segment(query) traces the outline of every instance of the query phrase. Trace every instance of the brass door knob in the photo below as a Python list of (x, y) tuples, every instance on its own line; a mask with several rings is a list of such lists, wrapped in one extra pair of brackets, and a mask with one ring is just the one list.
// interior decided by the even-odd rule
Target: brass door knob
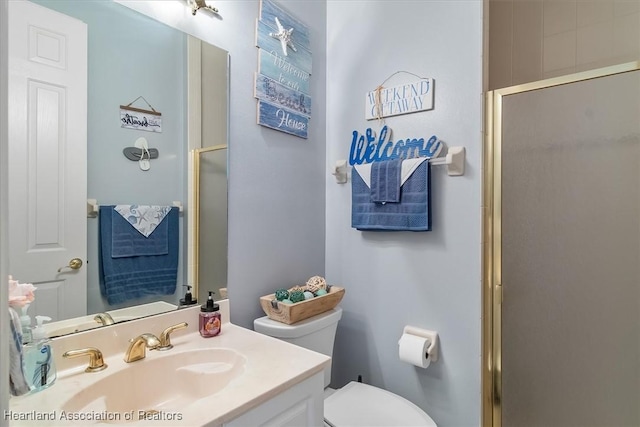
[(70, 260), (68, 265), (59, 268), (58, 270), (59, 274), (63, 270), (67, 268), (69, 268), (75, 270), (82, 268), (83, 262), (80, 258), (74, 258)]

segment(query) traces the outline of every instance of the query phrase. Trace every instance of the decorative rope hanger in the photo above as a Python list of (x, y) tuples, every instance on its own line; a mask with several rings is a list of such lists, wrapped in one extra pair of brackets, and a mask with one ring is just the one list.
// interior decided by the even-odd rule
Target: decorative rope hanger
[(384, 88), (384, 84), (397, 74), (404, 73), (417, 77), (420, 79), (426, 79), (426, 78), (411, 72), (403, 70), (398, 70), (387, 77), (380, 85), (376, 87), (375, 92), (375, 103), (376, 119), (380, 124), (384, 122), (384, 118), (382, 116), (382, 109), (381, 92)]
[[(120, 105), (120, 109), (149, 114), (159, 116), (163, 115), (162, 114), (154, 109), (151, 105), (143, 96), (139, 96), (134, 100), (125, 106), (126, 105)], [(150, 110), (138, 108), (136, 107), (131, 107), (132, 104), (139, 100), (140, 99), (142, 99), (147, 104), (150, 109)]]

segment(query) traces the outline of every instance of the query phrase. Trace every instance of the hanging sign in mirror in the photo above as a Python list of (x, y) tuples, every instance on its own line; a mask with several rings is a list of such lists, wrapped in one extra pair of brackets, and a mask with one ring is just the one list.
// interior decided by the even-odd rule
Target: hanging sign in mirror
[[(121, 127), (126, 128), (161, 133), (162, 131), (162, 122), (161, 113), (155, 110), (144, 97), (140, 96), (138, 98), (126, 105), (120, 105), (120, 113)], [(141, 99), (148, 105), (149, 109), (145, 109), (131, 106), (133, 103)]]

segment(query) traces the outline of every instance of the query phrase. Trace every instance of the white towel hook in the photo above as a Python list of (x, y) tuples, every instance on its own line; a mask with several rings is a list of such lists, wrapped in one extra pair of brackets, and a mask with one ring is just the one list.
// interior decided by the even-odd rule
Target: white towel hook
[(337, 160), (332, 173), (335, 177), (337, 183), (342, 184), (347, 183), (348, 179), (348, 173), (347, 175), (348, 168), (346, 160)]
[(465, 148), (460, 146), (456, 146), (454, 147), (450, 147), (445, 157), (433, 158), (428, 161), (433, 165), (447, 165), (447, 171), (449, 176), (460, 176), (464, 175), (465, 163)]

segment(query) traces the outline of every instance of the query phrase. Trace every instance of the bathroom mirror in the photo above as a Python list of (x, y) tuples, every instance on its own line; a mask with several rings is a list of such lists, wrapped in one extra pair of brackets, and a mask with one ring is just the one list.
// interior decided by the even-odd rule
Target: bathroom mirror
[[(226, 148), (222, 151), (225, 161), (216, 160), (215, 179), (222, 181), (216, 183), (216, 201), (225, 203), (199, 213), (199, 226), (220, 233), (222, 237), (204, 241), (199, 252), (189, 224), (195, 224), (196, 213), (191, 205), (196, 190), (189, 174), (189, 155), (195, 149), (222, 144), (226, 147), (228, 116), (228, 53), (111, 0), (80, 2), (72, 0), (35, 0), (32, 2), (86, 22), (88, 32), (87, 199), (96, 199), (98, 205), (132, 204), (149, 205), (171, 205), (173, 201), (180, 201), (184, 207), (180, 217), (180, 255), (176, 293), (172, 295), (147, 297), (110, 306), (101, 294), (99, 282), (99, 218), (88, 218), (87, 226), (87, 317), (59, 320), (60, 328), (50, 328), (53, 337), (101, 326), (93, 319), (96, 313), (120, 313), (122, 321), (175, 309), (186, 290), (182, 285), (192, 285), (196, 274), (192, 269), (199, 264), (197, 256), (206, 257), (208, 265), (217, 265), (220, 270), (199, 273), (200, 289), (213, 290), (219, 298), (221, 287), (226, 288), (226, 196)], [(127, 104), (142, 96), (133, 106), (147, 109), (154, 108), (161, 112), (164, 130), (160, 133), (120, 128), (119, 106)], [(150, 160), (150, 169), (146, 170), (123, 155), (123, 148), (133, 146), (141, 136), (148, 140), (149, 148), (158, 150), (158, 158)], [(171, 65), (171, 70), (158, 69), (150, 59), (164, 56)], [(136, 88), (127, 95), (112, 96), (120, 86), (118, 80)], [(163, 92), (164, 87), (174, 89), (175, 101), (168, 101)], [(105, 137), (106, 132), (113, 132), (109, 138)]]

